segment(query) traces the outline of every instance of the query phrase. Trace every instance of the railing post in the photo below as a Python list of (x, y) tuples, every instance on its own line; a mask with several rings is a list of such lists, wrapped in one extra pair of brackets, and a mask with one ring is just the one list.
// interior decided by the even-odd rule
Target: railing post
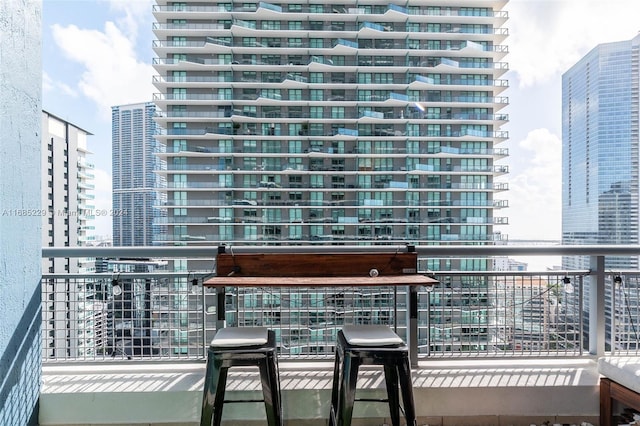
[(590, 265), (591, 273), (589, 279), (589, 289), (588, 293), (589, 301), (589, 353), (599, 357), (604, 355), (605, 347), (605, 256), (590, 256)]
[[(201, 288), (202, 308), (202, 345), (203, 343), (202, 352), (202, 356), (206, 359), (207, 355), (207, 351), (209, 344), (207, 340), (207, 325), (206, 292), (204, 282)], [(217, 306), (216, 311), (217, 313)]]
[(426, 349), (427, 353), (426, 354), (428, 358), (431, 354), (430, 350), (431, 344), (431, 335), (430, 331), (431, 327), (430, 321), (431, 315), (431, 293), (433, 289), (432, 287), (427, 287), (427, 307), (426, 330)]
[(407, 328), (409, 351), (410, 363), (412, 368), (417, 368), (418, 364), (418, 291), (417, 286), (408, 286), (407, 296), (408, 316)]
[(217, 318), (216, 325), (216, 331), (226, 327), (226, 307), (225, 303), (226, 299), (225, 294), (225, 287), (217, 287), (216, 290), (216, 314)]

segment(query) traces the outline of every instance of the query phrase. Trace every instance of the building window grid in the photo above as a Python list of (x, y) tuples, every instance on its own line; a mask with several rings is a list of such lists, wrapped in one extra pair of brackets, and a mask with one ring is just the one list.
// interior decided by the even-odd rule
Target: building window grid
[[(356, 117), (348, 114), (352, 111), (353, 106), (333, 106), (329, 103), (303, 106), (302, 113), (303, 119), (305, 114), (311, 119), (316, 120), (323, 120), (325, 114), (330, 114), (333, 118), (343, 122), (344, 127), (328, 126), (323, 125), (319, 122), (314, 123), (294, 122), (290, 122), (297, 130), (292, 134), (287, 128), (287, 122), (282, 126), (281, 133), (283, 135), (288, 134), (292, 136), (300, 134), (304, 139), (312, 132), (315, 134), (329, 136), (336, 133), (342, 133), (349, 130), (348, 121)], [(401, 152), (408, 143), (414, 140), (418, 143), (417, 147), (411, 147), (411, 154), (418, 153), (422, 155), (428, 151), (423, 147), (424, 143), (421, 139), (425, 137), (440, 136), (453, 137), (467, 129), (460, 128), (458, 131), (455, 127), (444, 127), (440, 124), (435, 127), (439, 130), (429, 130), (426, 125), (420, 122), (410, 123), (413, 126), (411, 131), (408, 131), (409, 127), (404, 130), (398, 125), (392, 125), (388, 128), (382, 123), (374, 124), (369, 131), (372, 136), (379, 137), (383, 135), (390, 136), (398, 136), (403, 138), (399, 141), (394, 140), (392, 144), (391, 151), (395, 153)], [(320, 73), (315, 72), (309, 73), (302, 72), (302, 76), (308, 76), (308, 89), (293, 89), (288, 90), (288, 101), (293, 101), (296, 99), (304, 104), (311, 101), (324, 102), (328, 96), (323, 94), (322, 91), (311, 92), (314, 84), (330, 80), (331, 71)], [(423, 172), (431, 168), (425, 158), (418, 158), (413, 160), (411, 167), (418, 171), (418, 177), (417, 182), (409, 181), (408, 174), (400, 173), (390, 181), (384, 183), (384, 185), (395, 185), (401, 188), (403, 182), (416, 187), (420, 195), (420, 199), (415, 201), (419, 205), (427, 201), (426, 194), (426, 177)], [(408, 171), (409, 159), (404, 158), (399, 161), (395, 158), (390, 161), (386, 159), (375, 159), (375, 155), (383, 155), (381, 154), (373, 154), (371, 165), (372, 168), (378, 167), (386, 171), (399, 172)], [(447, 75), (444, 82), (453, 81), (466, 81), (471, 85), (476, 85), (478, 81), (487, 85), (492, 84), (494, 79), (490, 77), (490, 73), (488, 72), (484, 75), (475, 75), (467, 73), (460, 73), (457, 78), (453, 75)], [(288, 168), (294, 165), (294, 169), (299, 169), (303, 170), (308, 169), (310, 158), (303, 156), (298, 158), (290, 158), (284, 162), (278, 162), (277, 164), (281, 164), (281, 171), (292, 170)], [(333, 158), (326, 161), (319, 162), (314, 160), (316, 164), (322, 164), (321, 169), (328, 168), (330, 169), (332, 164), (338, 164), (347, 171), (351, 170), (355, 170), (356, 165), (353, 158), (344, 158), (341, 162), (337, 162)], [(247, 166), (247, 159), (239, 157), (232, 161), (236, 164), (245, 164), (244, 170), (237, 170), (240, 174), (244, 172), (248, 172), (252, 169), (258, 167), (258, 163), (261, 163), (259, 156), (254, 159), (249, 159), (250, 163)], [(296, 142), (299, 147), (292, 149), (291, 142), (286, 142), (283, 147), (288, 145), (288, 149), (289, 153), (304, 153), (306, 144), (308, 152), (315, 152), (305, 139)], [(379, 84), (386, 84), (402, 74), (400, 70), (396, 73), (392, 73), (388, 75), (382, 74), (380, 76), (384, 76), (384, 80), (377, 80)], [(320, 180), (316, 179), (315, 187), (329, 190), (332, 185), (329, 180), (322, 178)], [(350, 140), (345, 143), (344, 152), (352, 154), (356, 151), (355, 146), (358, 142)], [(305, 23), (302, 21), (298, 22), (286, 22), (284, 31), (294, 28), (304, 28)], [(302, 181), (287, 179), (281, 179), (280, 181), (288, 184), (292, 183), (298, 186), (304, 186), (309, 184), (307, 178)], [(465, 9), (459, 9), (467, 16), (483, 16), (484, 12), (469, 8), (469, 10)], [(391, 108), (398, 112), (395, 118), (402, 117), (409, 117), (409, 114), (404, 115), (405, 111), (410, 112), (411, 106), (408, 105), (404, 108)], [(247, 37), (241, 41), (246, 45), (250, 45), (254, 47), (264, 39), (258, 36), (249, 41)], [(345, 183), (345, 187), (355, 188), (357, 184), (356, 180), (347, 178)], [(287, 99), (284, 96), (280, 99), (273, 99), (283, 106), (281, 110), (286, 111)], [(427, 90), (417, 90), (417, 96), (426, 100), (429, 96)], [(257, 152), (263, 152), (263, 154), (276, 154), (273, 148), (265, 149), (258, 147)], [(449, 167), (463, 167), (462, 159), (458, 158), (453, 161)], [(399, 212), (403, 217), (407, 217), (406, 207), (398, 207), (394, 205), (393, 208)], [(256, 62), (256, 73), (255, 80), (260, 80), (261, 71), (260, 64)], [(267, 24), (257, 19), (249, 25), (259, 27)], [(447, 144), (454, 150), (460, 146), (459, 142), (453, 141)], [(332, 154), (336, 151), (329, 153), (329, 147), (323, 147), (319, 152), (323, 154)], [(260, 118), (262, 108), (258, 106), (255, 111), (255, 117)], [(391, 92), (404, 97), (404, 94), (391, 91), (386, 91), (386, 93), (380, 97), (389, 96)], [(372, 116), (376, 117), (376, 106), (371, 105)], [(188, 156), (187, 161), (195, 166), (196, 160)], [(477, 63), (480, 64), (485, 60), (491, 62), (491, 58), (481, 58)], [(474, 27), (478, 33), (486, 32), (480, 27)], [(309, 42), (310, 40), (301, 39), (295, 43), (303, 42), (303, 44)], [(492, 45), (489, 36), (484, 45)], [(484, 128), (485, 134), (489, 128), (493, 128), (493, 124)], [(362, 106), (360, 111), (368, 111), (367, 106)], [(348, 64), (349, 61), (349, 55), (345, 55), (345, 59)], [(443, 82), (443, 76), (439, 74), (440, 82)], [(455, 98), (455, 92), (449, 95), (449, 97)], [(320, 55), (325, 58), (333, 56), (331, 55)], [(377, 73), (372, 73), (371, 83), (373, 83), (373, 76)], [(472, 158), (466, 158), (466, 162), (472, 161)], [(463, 99), (462, 91), (458, 99)], [(358, 127), (350, 127), (357, 132)], [(313, 41), (319, 46), (320, 41)], [(187, 121), (187, 128), (192, 125)], [(283, 36), (284, 40), (292, 38)], [(327, 106), (331, 106), (329, 110), (323, 107)], [(491, 95), (486, 100), (490, 102)], [(288, 117), (284, 113), (281, 117)], [(392, 59), (393, 64), (395, 65), (395, 59)], [(346, 79), (350, 78), (347, 72)], [(349, 89), (344, 93), (348, 95)], [(491, 111), (491, 106), (486, 110)], [(276, 163), (271, 163), (276, 168)], [(358, 76), (354, 76), (354, 82)], [(469, 93), (475, 93), (471, 89)], [(487, 141), (490, 145), (493, 141)], [(453, 189), (454, 195), (457, 190)], [(356, 59), (357, 55), (351, 57)], [(490, 173), (488, 178), (492, 179)], [(435, 31), (437, 28), (430, 28)], [(417, 8), (423, 10), (421, 6)], [(445, 93), (440, 90), (440, 94)], [(198, 126), (194, 123), (194, 128)], [(468, 153), (467, 156), (474, 155)], [(476, 166), (471, 167), (475, 170)], [(188, 76), (190, 72), (185, 73)], [(291, 95), (297, 93), (294, 97)], [(281, 208), (287, 208), (285, 205)], [(406, 148), (406, 152), (410, 151)], [(326, 170), (318, 170), (322, 172)]]

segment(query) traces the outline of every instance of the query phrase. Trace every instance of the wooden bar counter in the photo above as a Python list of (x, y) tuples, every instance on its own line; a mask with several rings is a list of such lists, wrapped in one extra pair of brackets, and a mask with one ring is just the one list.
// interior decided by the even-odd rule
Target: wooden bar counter
[(438, 281), (434, 279), (423, 275), (415, 274), (406, 275), (366, 276), (339, 276), (317, 277), (277, 277), (231, 276), (219, 276), (210, 278), (205, 281), (204, 285), (210, 287), (239, 286), (237, 287), (268, 287), (272, 286), (283, 287), (338, 287), (361, 286), (396, 286), (419, 285), (426, 286), (438, 284)]
[(418, 287), (435, 285), (439, 282), (433, 278), (417, 273), (417, 254), (412, 252), (368, 253), (294, 253), (236, 254), (224, 252), (217, 255), (216, 262), (216, 275), (204, 281), (203, 286), (216, 288), (217, 298), (217, 317), (218, 327), (225, 327), (225, 287), (281, 287), (285, 288), (310, 287), (322, 287), (407, 286), (408, 324), (407, 336), (412, 366), (417, 366), (418, 312)]

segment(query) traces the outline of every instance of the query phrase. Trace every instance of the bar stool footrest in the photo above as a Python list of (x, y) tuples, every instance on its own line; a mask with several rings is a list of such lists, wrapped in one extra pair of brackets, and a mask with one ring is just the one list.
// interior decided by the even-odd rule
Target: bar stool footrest
[(389, 401), (388, 399), (372, 398), (357, 398), (353, 400), (356, 402), (360, 401), (363, 402), (378, 402), (383, 403), (381, 402), (388, 403)]

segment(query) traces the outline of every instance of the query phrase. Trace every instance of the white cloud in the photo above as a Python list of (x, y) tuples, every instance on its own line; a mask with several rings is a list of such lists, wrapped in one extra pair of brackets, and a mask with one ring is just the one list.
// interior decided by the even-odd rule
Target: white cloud
[(151, 65), (142, 61), (137, 58), (133, 42), (114, 22), (106, 21), (104, 31), (81, 29), (74, 25), (64, 27), (56, 24), (52, 26), (52, 31), (55, 42), (67, 58), (81, 64), (84, 70), (77, 84), (79, 91), (97, 104), (103, 119), (110, 119), (111, 111), (111, 106), (132, 103), (150, 101), (154, 91), (152, 83), (152, 78), (154, 71)]
[(118, 27), (121, 29), (134, 44), (138, 34), (140, 24), (151, 20), (152, 9), (155, 2), (152, 0), (109, 0), (111, 11), (123, 14), (123, 16), (117, 20)]
[(43, 71), (43, 91), (46, 92), (56, 91), (60, 91), (66, 95), (74, 98), (78, 96), (78, 92), (68, 85), (60, 81), (56, 81), (47, 73)]
[(50, 91), (54, 89), (54, 85), (55, 85), (53, 80), (48, 73), (44, 72), (43, 73), (43, 80), (42, 85), (43, 91)]
[(521, 86), (527, 86), (544, 83), (559, 76), (598, 44), (615, 41), (629, 40), (635, 36), (639, 30), (640, 2), (635, 0), (511, 0), (505, 9), (509, 12), (509, 20), (507, 24), (510, 34), (507, 40), (510, 53), (506, 59), (517, 76)]
[(509, 202), (509, 207), (506, 212), (510, 219), (510, 223), (507, 231), (510, 239), (560, 239), (561, 231), (561, 154), (562, 146), (560, 138), (543, 128), (530, 131), (526, 138), (518, 144), (523, 156), (530, 158), (530, 162), (514, 175), (508, 176), (509, 188), (507, 195)]

